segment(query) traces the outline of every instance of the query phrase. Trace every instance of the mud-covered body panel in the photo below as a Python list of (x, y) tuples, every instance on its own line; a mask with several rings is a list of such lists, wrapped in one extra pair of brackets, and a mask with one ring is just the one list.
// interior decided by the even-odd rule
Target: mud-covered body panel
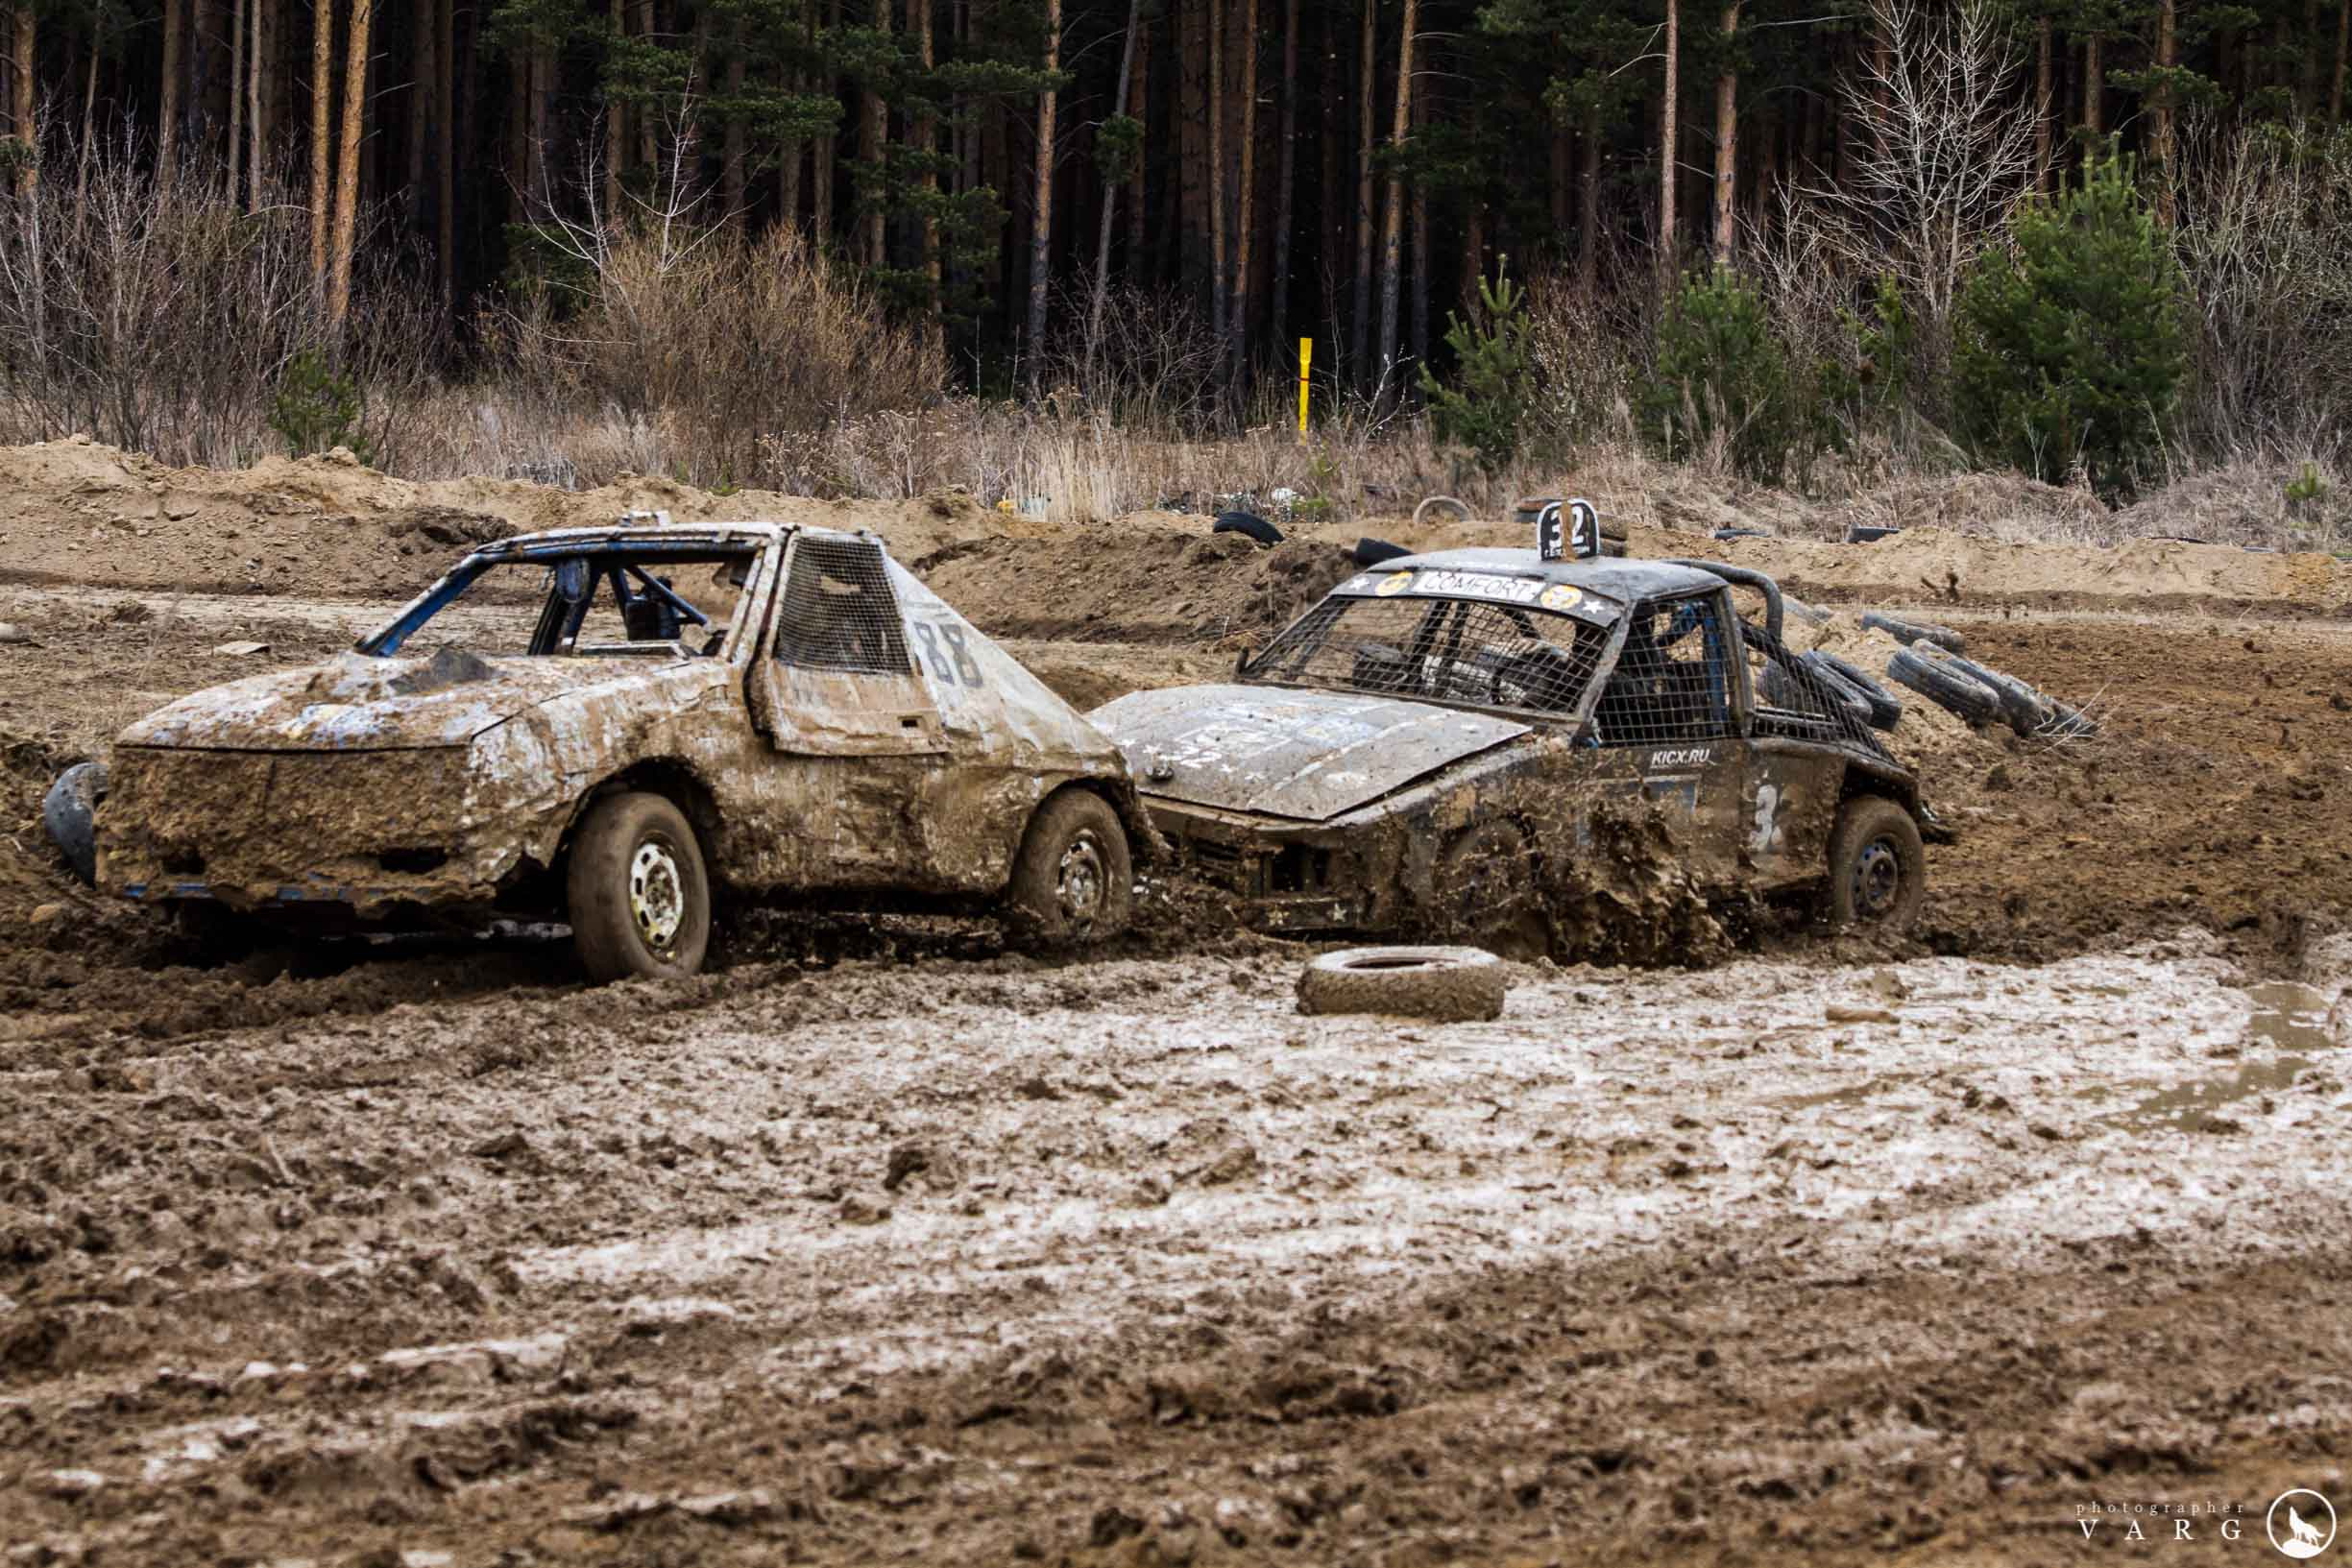
[[(889, 889), (938, 896), (988, 894), (1004, 886), (1030, 813), (1053, 790), (1079, 782), (1100, 789), (1141, 830), (1145, 825), (1115, 745), (893, 562), (887, 575), (910, 650), (904, 669), (844, 674), (787, 667), (751, 632), (770, 617), (792, 529), (665, 530), (754, 557), (724, 651), (709, 658), (663, 648), (618, 657), (487, 657), (447, 648), (429, 659), (349, 653), (317, 666), (218, 687), (170, 705), (124, 733), (99, 825), (101, 884), (136, 898), (216, 898), (239, 906), (331, 902), (374, 917), (400, 905), (480, 912), (538, 895), (584, 805), (605, 786), (659, 787), (682, 799), (719, 883), (755, 897)], [(388, 628), (393, 646), (464, 587), (453, 572)], [(504, 542), (497, 550), (524, 550), (566, 535)]]

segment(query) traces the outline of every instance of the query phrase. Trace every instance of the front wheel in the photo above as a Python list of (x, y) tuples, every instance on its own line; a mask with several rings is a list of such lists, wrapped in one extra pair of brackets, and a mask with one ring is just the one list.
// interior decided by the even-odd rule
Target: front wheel
[(1055, 947), (1103, 941), (1125, 929), (1131, 913), (1133, 891), (1132, 862), (1127, 836), (1115, 811), (1099, 796), (1083, 789), (1069, 789), (1049, 799), (1033, 815), (1020, 849), (1006, 895), (1006, 914), (1016, 940), (1026, 946)]
[(1910, 812), (1895, 802), (1880, 796), (1851, 797), (1842, 807), (1831, 840), (1829, 904), (1832, 923), (1838, 926), (1867, 925), (1901, 933), (1907, 930), (1917, 916), (1924, 897), (1925, 874), (1924, 849), (1918, 827)]
[(692, 829), (675, 804), (659, 794), (634, 792), (610, 795), (593, 804), (575, 838), (568, 871), (568, 902), (576, 949), (592, 981), (598, 983), (632, 977), (676, 977), (693, 975), (702, 967), (711, 932), (711, 897), (707, 871)]

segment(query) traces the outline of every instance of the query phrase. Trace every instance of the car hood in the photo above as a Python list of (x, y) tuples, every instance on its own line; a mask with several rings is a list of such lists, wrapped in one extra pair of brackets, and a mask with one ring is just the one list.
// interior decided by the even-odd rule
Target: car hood
[(1097, 709), (1089, 717), (1118, 743), (1143, 793), (1210, 807), (1319, 822), (1361, 807), (1449, 764), (1531, 733), (1529, 725), (1491, 715), (1382, 697), (1236, 685), (1139, 691)]
[(121, 745), (261, 751), (369, 751), (457, 746), (514, 716), (558, 698), (598, 688), (656, 681), (694, 666), (672, 660), (484, 657), (447, 647), (429, 658), (377, 658), (348, 652), (318, 665), (265, 674), (198, 691), (158, 710), (122, 733)]

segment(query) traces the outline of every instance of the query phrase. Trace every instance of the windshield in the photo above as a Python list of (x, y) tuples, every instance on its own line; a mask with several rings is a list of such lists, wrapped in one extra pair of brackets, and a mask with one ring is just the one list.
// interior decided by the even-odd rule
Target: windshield
[(637, 551), (605, 549), (505, 561), (470, 559), (383, 632), (360, 644), (362, 653), (429, 653), (451, 646), (485, 655), (697, 657), (717, 655), (723, 647), (758, 552), (753, 549), (674, 545)]
[(1343, 591), (1322, 602), (1280, 635), (1243, 673), (1244, 680), (1497, 709), (1558, 719), (1577, 713), (1612, 640), (1614, 606), (1585, 595), (1573, 615), (1539, 607), (1481, 600), (1381, 595), (1351, 596)]

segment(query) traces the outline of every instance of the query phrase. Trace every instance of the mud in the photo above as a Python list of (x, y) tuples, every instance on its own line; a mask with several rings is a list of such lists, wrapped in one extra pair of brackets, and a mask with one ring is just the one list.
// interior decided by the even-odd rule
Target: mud
[[(1941, 606), (1978, 656), (2097, 712), (2100, 737), (2056, 745), (1929, 726), (1894, 738), (1963, 841), (1930, 853), (1931, 892), (1916, 942), (1827, 938), (1798, 910), (1712, 911), (1666, 968), (1518, 966), (1500, 1020), (1450, 1026), (1295, 1012), (1300, 946), (1240, 933), (1213, 891), (1154, 873), (1128, 944), (1086, 964), (1012, 956), (988, 921), (765, 913), (695, 982), (589, 989), (552, 932), (219, 950), (77, 889), (38, 834), (39, 789), (133, 717), (193, 688), (331, 655), (458, 548), (434, 543), (379, 599), (336, 586), (207, 596), (160, 586), (207, 580), (197, 533), (141, 541), (158, 587), (126, 591), (128, 567), (0, 591), (0, 615), (32, 639), (0, 646), (0, 1533), (24, 1562), (612, 1563), (914, 1560), (1829, 1563), (2251, 1560), (2270, 1498), (2295, 1484), (2347, 1501), (2347, 1164), (2352, 639), (2290, 597), (2252, 614)], [(1224, 676), (1246, 631), (1216, 617), (1270, 591), (1272, 554), (1219, 555), (1195, 606), (1111, 591), (1086, 601), (1031, 541), (932, 562), (933, 584), (1075, 702)], [(1105, 584), (1162, 580), (1169, 555), (1089, 544)], [(2122, 1521), (2194, 1503), (2194, 1543), (2126, 1540)], [(492, 491), (383, 496), (527, 522)], [(990, 528), (944, 500), (923, 551)], [(81, 505), (63, 484), (27, 495), (31, 515)], [(170, 497), (229, 479), (157, 475)]]

